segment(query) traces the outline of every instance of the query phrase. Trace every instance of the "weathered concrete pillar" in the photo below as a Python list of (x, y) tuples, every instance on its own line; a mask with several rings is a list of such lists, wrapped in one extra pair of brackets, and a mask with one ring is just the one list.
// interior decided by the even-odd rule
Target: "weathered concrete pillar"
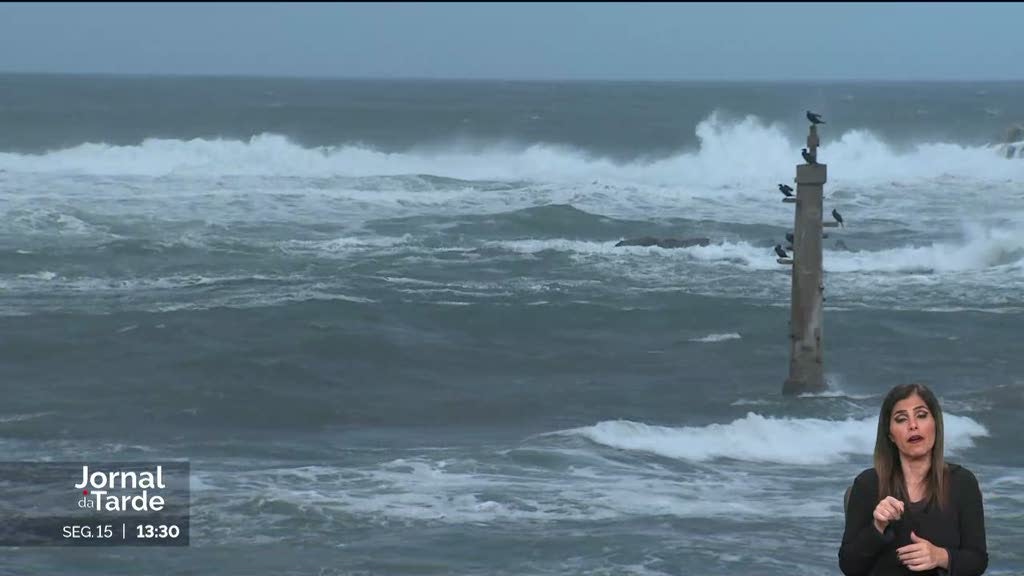
[[(823, 187), (827, 179), (827, 165), (806, 163), (797, 166), (792, 275), (790, 336), (791, 348), (789, 376), (783, 387), (783, 395), (825, 391), (823, 363), (823, 264), (822, 259), (823, 207)], [(816, 127), (812, 125), (807, 141), (809, 155), (816, 161), (818, 142)]]

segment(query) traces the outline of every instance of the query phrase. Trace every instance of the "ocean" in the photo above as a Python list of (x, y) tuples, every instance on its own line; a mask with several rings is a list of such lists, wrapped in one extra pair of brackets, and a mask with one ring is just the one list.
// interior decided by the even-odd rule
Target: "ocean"
[[(0, 574), (405, 575), (754, 575), (837, 574), (845, 488), (870, 464), (879, 405), (892, 385), (922, 380), (937, 393), (945, 411), (947, 459), (972, 469), (983, 490), (991, 574), (1024, 574), (1024, 455), (1018, 443), (1024, 402), (1024, 159), (1004, 159), (993, 149), (1011, 124), (1024, 122), (1024, 83), (537, 82), (0, 75), (0, 443), (6, 460), (189, 460), (192, 469), (190, 547), (8, 547), (0, 558)], [(783, 397), (788, 370), (789, 270), (772, 253), (794, 221), (776, 185), (792, 182), (807, 132), (806, 109), (824, 115), (818, 161), (829, 165), (824, 209), (840, 211), (846, 224), (824, 240), (826, 393)], [(614, 246), (633, 236), (708, 237), (709, 245), (677, 249)]]

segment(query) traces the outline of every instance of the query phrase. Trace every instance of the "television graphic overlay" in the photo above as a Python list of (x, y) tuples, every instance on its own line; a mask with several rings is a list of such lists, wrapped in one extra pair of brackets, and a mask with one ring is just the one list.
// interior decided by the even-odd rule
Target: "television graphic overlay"
[(190, 464), (182, 461), (162, 462), (0, 462), (0, 546), (188, 546), (190, 511)]

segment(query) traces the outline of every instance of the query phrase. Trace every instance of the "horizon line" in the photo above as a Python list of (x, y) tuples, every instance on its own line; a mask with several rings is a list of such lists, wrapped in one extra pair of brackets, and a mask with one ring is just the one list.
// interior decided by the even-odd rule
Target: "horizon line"
[(1024, 82), (1024, 78), (942, 78), (924, 77), (920, 78), (848, 77), (825, 78), (820, 77), (762, 78), (755, 77), (739, 78), (705, 77), (683, 78), (639, 78), (572, 77), (482, 77), (448, 76), (366, 76), (228, 73), (134, 72), (87, 72), (4, 70), (0, 69), (1, 76), (94, 77), (131, 78), (228, 79), (294, 80), (379, 81), (498, 82), (523, 83), (662, 83), (708, 83), (712, 82), (733, 83), (946, 83), (1005, 83)]

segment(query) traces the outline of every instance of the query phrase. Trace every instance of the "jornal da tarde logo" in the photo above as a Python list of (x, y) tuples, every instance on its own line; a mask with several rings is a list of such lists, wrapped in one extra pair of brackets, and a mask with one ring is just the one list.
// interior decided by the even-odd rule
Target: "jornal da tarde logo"
[(165, 503), (164, 498), (154, 492), (167, 488), (163, 476), (162, 465), (156, 465), (152, 471), (98, 470), (90, 470), (88, 465), (83, 465), (81, 482), (73, 486), (81, 491), (81, 497), (78, 502), (79, 507), (98, 511), (119, 512), (150, 512), (163, 510)]
[[(0, 547), (51, 546), (190, 546), (190, 465), (188, 461), (51, 461), (0, 461), (0, 483), (5, 495), (0, 502)], [(3, 514), (5, 510), (18, 511), (14, 514)]]

